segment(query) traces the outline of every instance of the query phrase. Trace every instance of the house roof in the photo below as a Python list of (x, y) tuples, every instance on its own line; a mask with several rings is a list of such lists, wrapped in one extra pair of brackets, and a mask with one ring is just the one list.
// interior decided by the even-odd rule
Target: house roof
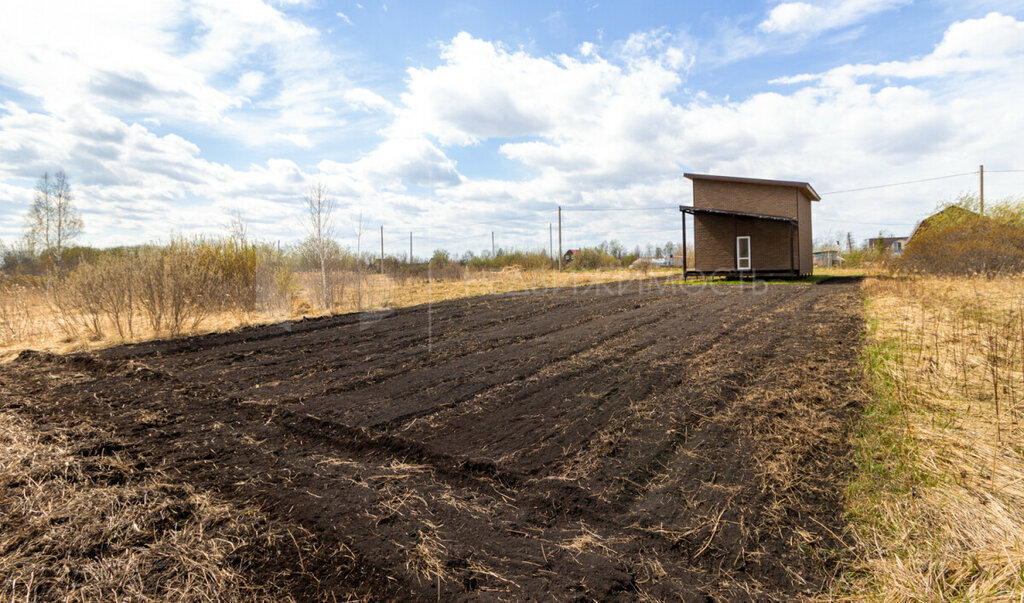
[(883, 245), (888, 246), (897, 241), (902, 241), (906, 242), (909, 238), (908, 236), (899, 236), (895, 237), (883, 237), (869, 238), (868, 241), (869, 245), (877, 245), (880, 241)]
[(816, 192), (808, 182), (779, 180), (739, 177), (724, 176), (692, 173), (684, 173), (684, 177), (693, 180), (704, 180), (737, 183), (789, 187), (798, 188), (813, 201), (820, 201), (821, 197)]
[(689, 213), (693, 215), (704, 214), (730, 216), (757, 219), (786, 222), (792, 224), (799, 224), (797, 219), (785, 216), (771, 215), (720, 209), (688, 206), (680, 206), (680, 211), (684, 213)]
[(955, 216), (961, 218), (967, 216), (978, 216), (977, 212), (954, 205), (951, 205), (941, 210), (930, 215), (917, 223), (908, 238), (908, 240), (914, 237), (920, 229), (941, 216)]

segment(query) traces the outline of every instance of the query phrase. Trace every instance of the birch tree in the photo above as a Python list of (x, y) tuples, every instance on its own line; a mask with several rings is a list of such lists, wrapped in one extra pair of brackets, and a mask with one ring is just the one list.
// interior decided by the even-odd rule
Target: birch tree
[(321, 181), (311, 186), (306, 196), (306, 226), (310, 245), (314, 251), (320, 263), (322, 295), (322, 302), (325, 309), (330, 309), (330, 290), (328, 286), (327, 271), (327, 265), (333, 246), (333, 213), (335, 209), (335, 202), (328, 192), (327, 188)]
[(28, 238), (33, 248), (44, 254), (49, 254), (56, 265), (60, 265), (65, 247), (81, 234), (83, 226), (82, 218), (73, 202), (73, 197), (66, 173), (59, 169), (52, 177), (46, 172), (38, 181), (32, 204), (27, 215)]

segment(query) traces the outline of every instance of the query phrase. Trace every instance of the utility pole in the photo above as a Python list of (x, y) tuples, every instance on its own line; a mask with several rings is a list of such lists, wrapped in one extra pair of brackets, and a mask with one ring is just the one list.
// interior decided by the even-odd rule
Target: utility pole
[(558, 209), (559, 242), (558, 268), (561, 273), (563, 266), (562, 236), (562, 209), (559, 204)]
[(380, 229), (380, 248), (381, 252), (380, 257), (380, 273), (383, 274), (384, 272), (384, 244), (383, 227), (381, 224)]
[(492, 245), (492, 258), (496, 257), (495, 250), (495, 240), (494, 231), (491, 231)]
[(979, 169), (979, 186), (980, 214), (984, 216), (984, 166), (980, 164)]
[(413, 233), (414, 232), (410, 231), (409, 236), (409, 261), (408, 259), (409, 264), (413, 264)]

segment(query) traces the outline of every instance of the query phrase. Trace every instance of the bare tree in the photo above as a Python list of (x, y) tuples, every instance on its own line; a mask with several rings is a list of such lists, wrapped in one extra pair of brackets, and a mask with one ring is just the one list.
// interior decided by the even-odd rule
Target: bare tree
[(73, 203), (73, 197), (66, 173), (59, 169), (52, 178), (45, 172), (38, 182), (34, 198), (27, 216), (28, 231), (27, 236), (33, 247), (43, 253), (51, 254), (56, 265), (60, 266), (64, 247), (82, 233), (83, 223), (80, 215)]
[(333, 228), (333, 213), (335, 209), (335, 201), (330, 196), (326, 187), (321, 181), (311, 186), (306, 196), (306, 226), (308, 233), (310, 245), (319, 259), (321, 272), (322, 300), (325, 309), (330, 308), (330, 293), (327, 277), (327, 264), (332, 248)]
[(230, 238), (244, 244), (247, 241), (248, 227), (243, 214), (241, 210), (236, 208), (229, 212), (229, 221), (227, 227)]
[(48, 173), (44, 173), (40, 178), (36, 186), (32, 204), (26, 217), (26, 238), (32, 251), (42, 253), (51, 247), (52, 239), (52, 221), (53, 215), (52, 182)]

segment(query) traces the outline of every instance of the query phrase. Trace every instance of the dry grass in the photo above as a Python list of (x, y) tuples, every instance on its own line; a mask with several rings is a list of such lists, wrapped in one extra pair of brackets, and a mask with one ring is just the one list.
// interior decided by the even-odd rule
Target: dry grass
[(39, 429), (14, 412), (0, 411), (0, 571), (5, 597), (13, 601), (84, 601), (117, 600), (147, 601), (292, 600), (291, 595), (276, 584), (289, 578), (278, 569), (271, 571), (263, 567), (267, 560), (288, 555), (315, 556), (308, 546), (311, 540), (300, 532), (293, 533), (271, 522), (258, 510), (225, 503), (185, 485), (168, 482), (158, 472), (147, 470), (106, 443), (95, 429), (82, 425), (72, 429)]
[[(383, 310), (482, 295), (548, 288), (580, 286), (642, 278), (637, 271), (627, 269), (585, 272), (562, 272), (543, 270), (526, 270), (510, 267), (499, 271), (466, 271), (464, 278), (453, 280), (432, 280), (408, 277), (400, 278), (372, 273), (340, 273), (333, 279), (340, 283), (336, 293), (337, 302), (329, 313), (341, 313)], [(112, 322), (104, 316), (87, 317), (102, 335), (91, 333), (69, 334), (61, 315), (48, 300), (42, 287), (18, 286), (0, 289), (0, 358), (9, 358), (22, 349), (29, 348), (58, 353), (66, 353), (106, 347), (126, 341)], [(314, 316), (328, 313), (315, 307), (312, 286), (300, 286), (294, 291), (289, 306), (249, 312), (225, 311), (211, 312), (188, 333), (220, 332), (243, 326), (279, 322), (305, 315)], [(139, 321), (129, 341), (143, 341), (164, 335)], [(313, 281), (306, 274), (297, 274), (295, 280), (299, 285)], [(672, 275), (672, 270), (656, 270), (650, 276)]]
[(855, 441), (859, 471), (848, 495), (856, 545), (856, 563), (832, 593), (837, 598), (867, 598), (889, 601), (914, 600), (1024, 600), (1024, 423), (1024, 281), (1018, 278), (928, 278), (914, 279), (869, 279), (865, 284), (868, 316), (873, 328), (864, 353), (875, 394)]

